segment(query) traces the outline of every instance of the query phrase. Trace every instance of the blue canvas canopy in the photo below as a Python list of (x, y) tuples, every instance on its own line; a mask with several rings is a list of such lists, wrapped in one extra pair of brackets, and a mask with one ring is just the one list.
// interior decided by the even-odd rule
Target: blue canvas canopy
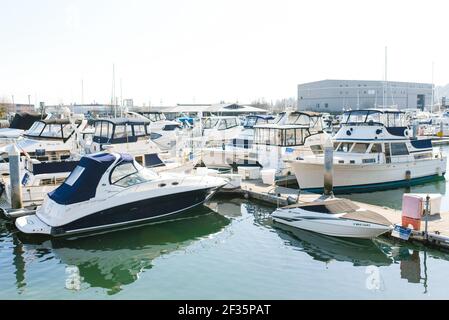
[[(62, 185), (47, 195), (58, 204), (66, 205), (86, 201), (94, 197), (95, 197), (98, 184), (101, 178), (106, 171), (116, 159), (115, 155), (107, 153), (101, 153), (97, 154), (84, 156), (80, 161), (77, 167), (72, 172)], [(121, 160), (128, 162), (132, 161), (132, 157), (128, 155), (121, 155)]]

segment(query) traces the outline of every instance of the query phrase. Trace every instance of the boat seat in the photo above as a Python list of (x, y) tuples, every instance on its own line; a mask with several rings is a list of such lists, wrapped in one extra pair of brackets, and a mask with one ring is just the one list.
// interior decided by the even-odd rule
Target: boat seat
[(363, 222), (367, 222), (374, 223), (388, 226), (393, 224), (387, 219), (383, 216), (375, 212), (368, 210), (359, 210), (361, 211), (350, 212), (342, 216), (342, 218), (355, 220)]
[(304, 210), (323, 213), (336, 214), (355, 212), (361, 208), (351, 201), (347, 199), (340, 199), (334, 199), (323, 201), (315, 201), (307, 203), (294, 204), (284, 207), (285, 209), (296, 208), (300, 208)]

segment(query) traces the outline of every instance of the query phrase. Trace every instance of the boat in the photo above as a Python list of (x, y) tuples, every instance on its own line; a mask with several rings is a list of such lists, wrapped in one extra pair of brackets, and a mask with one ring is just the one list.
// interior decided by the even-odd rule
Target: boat
[[(404, 112), (396, 110), (368, 109), (348, 111), (344, 115), (344, 120), (340, 129), (333, 138), (334, 150), (333, 163), (334, 193), (361, 192), (373, 191), (382, 189), (409, 186), (429, 181), (444, 179), (446, 168), (447, 159), (440, 150), (433, 148), (431, 139), (419, 139), (413, 136), (413, 130), (405, 124)], [(319, 193), (323, 192), (324, 154), (320, 146), (313, 147), (319, 152), (310, 152), (294, 159), (286, 159), (293, 169), (299, 186), (301, 190)]]
[(378, 213), (361, 208), (351, 201), (346, 199), (333, 198), (329, 198), (325, 200), (320, 199), (312, 202), (292, 205), (277, 209), (272, 215), (272, 219), (274, 223), (279, 223), (300, 229), (314, 232), (330, 236), (349, 238), (371, 239), (381, 235), (391, 230), (391, 222)]
[(176, 143), (177, 137), (178, 132), (182, 129), (182, 125), (178, 121), (167, 120), (165, 116), (162, 112), (148, 111), (142, 111), (138, 113), (132, 112), (127, 111), (125, 114), (129, 117), (134, 115), (136, 117), (140, 115), (150, 120), (149, 133), (150, 131), (151, 138), (157, 145), (160, 149), (164, 151), (172, 149)]
[(197, 163), (198, 159), (190, 149), (181, 143), (172, 146), (172, 153), (163, 152), (151, 137), (152, 137), (151, 121), (143, 116), (138, 117), (110, 118), (99, 118), (94, 121), (95, 132), (88, 151), (92, 153), (108, 150), (114, 152), (131, 154), (138, 163), (143, 166), (148, 168), (152, 168), (158, 171), (175, 171), (180, 172), (192, 170)]
[[(24, 159), (25, 163), (20, 179), (22, 192), (22, 202), (25, 207), (34, 207), (42, 204), (46, 194), (52, 191), (62, 184), (79, 162), (79, 156), (74, 154), (72, 156), (66, 159), (58, 161), (40, 161), (36, 159), (26, 158)], [(11, 201), (11, 186), (9, 176), (2, 176), (1, 184), (4, 191), (4, 199), (9, 205)]]
[(246, 157), (252, 148), (254, 137), (254, 127), (257, 125), (268, 124), (274, 121), (275, 117), (268, 115), (251, 115), (246, 117), (243, 126), (243, 130), (234, 138), (223, 145), (222, 141), (216, 141), (217, 145), (213, 146), (210, 143), (208, 147), (201, 150), (201, 160), (207, 167), (217, 169), (228, 169), (236, 166), (236, 159), (242, 159)]
[(42, 205), (36, 209), (35, 214), (16, 219), (15, 224), (19, 231), (29, 234), (43, 234), (53, 236), (61, 236), (86, 232), (95, 232), (99, 230), (146, 222), (166, 217), (190, 208), (200, 205), (206, 201), (221, 187), (228, 183), (223, 179), (215, 177), (167, 173), (159, 174), (147, 168), (143, 168), (130, 154), (109, 153), (101, 152), (82, 157), (79, 163), (62, 185), (53, 191), (47, 194)]
[(212, 117), (203, 118), (201, 124), (203, 140), (205, 145), (214, 145), (218, 143), (225, 144), (233, 139), (237, 138), (243, 129), (240, 119), (236, 116), (210, 116)]
[[(69, 118), (57, 119), (53, 118), (35, 121), (30, 129), (26, 131), (20, 139), (15, 142), (22, 155), (25, 155), (27, 158), (36, 159), (40, 161), (57, 161), (66, 159), (70, 157), (73, 151), (83, 148), (82, 144), (84, 143), (85, 136), (92, 133), (83, 131), (87, 128), (87, 120), (83, 117), (75, 117), (71, 119)], [(5, 175), (9, 175), (9, 160), (7, 152), (9, 145), (0, 148), (0, 174)], [(21, 170), (24, 166), (24, 162), (21, 160)]]

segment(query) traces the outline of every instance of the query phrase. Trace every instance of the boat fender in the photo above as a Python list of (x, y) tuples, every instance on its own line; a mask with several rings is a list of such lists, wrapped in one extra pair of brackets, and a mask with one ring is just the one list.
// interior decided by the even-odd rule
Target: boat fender
[(404, 136), (409, 137), (410, 135), (410, 131), (407, 129), (405, 129), (404, 132)]
[(408, 169), (405, 173), (405, 178), (406, 180), (410, 180), (411, 178), (411, 171), (409, 170)]

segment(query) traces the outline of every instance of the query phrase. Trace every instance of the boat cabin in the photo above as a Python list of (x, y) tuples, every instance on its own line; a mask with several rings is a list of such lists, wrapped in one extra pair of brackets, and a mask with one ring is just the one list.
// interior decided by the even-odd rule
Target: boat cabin
[(93, 137), (93, 142), (101, 144), (116, 144), (134, 142), (141, 140), (145, 140), (149, 139), (151, 135), (150, 124), (150, 120), (123, 118), (116, 118), (112, 119), (99, 119), (94, 122), (95, 131)]
[(285, 123), (283, 124), (276, 123), (263, 125), (256, 125), (254, 135), (254, 144), (277, 146), (283, 147), (300, 146), (304, 145), (306, 137), (316, 133), (321, 133), (323, 129), (321, 115), (320, 113), (310, 112), (292, 112), (286, 116)]
[(237, 117), (229, 117), (223, 116), (225, 117), (211, 117), (203, 119), (203, 129), (207, 130), (208, 129), (215, 129), (220, 131), (230, 129), (236, 127), (240, 125), (240, 122)]
[(252, 129), (255, 125), (268, 124), (272, 122), (275, 118), (273, 116), (269, 115), (251, 115), (246, 117), (244, 122), (243, 127), (246, 129)]
[(406, 127), (407, 125), (406, 113), (402, 111), (396, 110), (366, 109), (368, 110), (354, 110), (343, 113), (343, 119), (342, 123), (348, 125), (383, 125), (386, 127)]
[[(24, 137), (36, 140), (60, 140), (65, 142), (73, 135), (75, 131), (70, 122), (69, 119), (46, 119), (34, 122), (30, 129), (25, 132)], [(75, 121), (75, 124), (79, 129), (82, 123), (82, 120)]]

